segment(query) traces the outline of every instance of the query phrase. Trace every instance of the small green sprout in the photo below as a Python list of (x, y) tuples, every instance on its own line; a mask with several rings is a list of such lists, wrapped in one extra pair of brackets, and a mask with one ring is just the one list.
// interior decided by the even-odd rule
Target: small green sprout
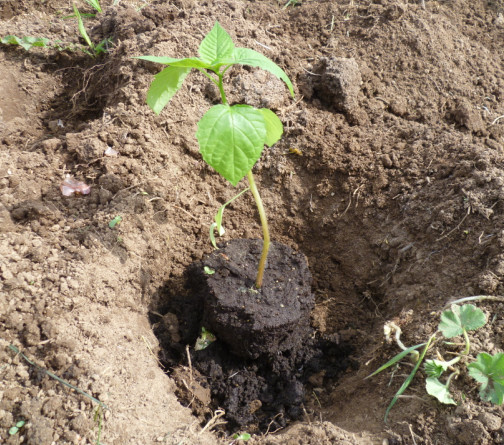
[(261, 288), (270, 242), (269, 232), (266, 215), (252, 172), (252, 168), (260, 157), (265, 145), (271, 146), (279, 140), (283, 133), (283, 125), (279, 118), (270, 110), (265, 108), (257, 109), (248, 105), (240, 104), (229, 106), (224, 89), (223, 78), (228, 69), (235, 65), (245, 65), (262, 68), (284, 81), (292, 96), (294, 96), (293, 86), (287, 74), (277, 65), (262, 54), (251, 49), (236, 47), (228, 33), (216, 22), (213, 28), (202, 41), (199, 47), (199, 57), (178, 59), (169, 57), (143, 56), (137, 58), (167, 65), (153, 80), (147, 94), (147, 103), (155, 113), (159, 114), (182, 85), (185, 78), (193, 68), (199, 71), (210, 79), (218, 88), (221, 96), (222, 104), (211, 107), (199, 121), (196, 136), (203, 159), (235, 187), (246, 175), (258, 209), (263, 231), (263, 249), (259, 263), (255, 287)]
[(251, 436), (249, 433), (236, 433), (232, 436), (233, 442), (239, 440), (246, 441), (250, 440)]
[(209, 345), (215, 341), (216, 341), (216, 338), (214, 334), (202, 327), (200, 336), (197, 338), (195, 346), (195, 350), (198, 351), (206, 349)]
[(212, 275), (215, 274), (215, 270), (207, 266), (204, 266), (204, 273), (208, 275)]
[(215, 235), (214, 231), (217, 230), (218, 236), (224, 236), (225, 230), (222, 224), (223, 214), (226, 207), (228, 205), (244, 193), (250, 189), (246, 188), (238, 194), (221, 206), (217, 213), (215, 217), (215, 222), (210, 225), (210, 239), (213, 246), (216, 250), (218, 248), (216, 242)]
[(109, 222), (109, 228), (113, 229), (115, 226), (120, 224), (122, 220), (122, 216), (119, 215), (115, 217)]
[(23, 428), (26, 422), (25, 420), (20, 420), (22, 421), (18, 421), (15, 426), (11, 427), (8, 432), (10, 436), (11, 435), (12, 436), (18, 433), (21, 428)]
[[(385, 423), (391, 409), (402, 394), (408, 387), (412, 381), (431, 346), (436, 339), (436, 334), (441, 333), (443, 337), (448, 339), (459, 336), (463, 336), (465, 344), (464, 350), (456, 355), (456, 357), (449, 361), (434, 359), (426, 359), (424, 365), (426, 377), (426, 390), (428, 394), (434, 397), (443, 404), (457, 404), (450, 393), (449, 388), (452, 379), (462, 371), (454, 366), (460, 362), (466, 362), (470, 349), (470, 341), (468, 332), (476, 330), (485, 325), (487, 321), (486, 317), (482, 310), (471, 304), (465, 304), (461, 306), (453, 304), (450, 310), (443, 310), (437, 332), (430, 336), (427, 342), (407, 348), (401, 343), (396, 330), (396, 341), (403, 351), (398, 354), (367, 377), (371, 377), (395, 364), (407, 355), (422, 347), (423, 349), (419, 356), (414, 357), (416, 362), (413, 369), (393, 398), (386, 410), (385, 417)], [(498, 354), (493, 357), (483, 353), (478, 355), (478, 359), (467, 366), (469, 374), (482, 384), (480, 394), (482, 400), (502, 405), (504, 397), (504, 354)], [(448, 369), (453, 370), (444, 383), (439, 380)], [(391, 324), (387, 324), (386, 335), (390, 334), (389, 329)]]

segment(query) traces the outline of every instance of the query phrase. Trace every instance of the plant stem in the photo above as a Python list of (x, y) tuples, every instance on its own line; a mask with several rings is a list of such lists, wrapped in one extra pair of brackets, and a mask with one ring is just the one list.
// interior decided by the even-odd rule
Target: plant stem
[(228, 104), (225, 92), (223, 86), (223, 73), (217, 73), (219, 78), (218, 85), (218, 86), (221, 96), (222, 101), (224, 105)]
[(263, 231), (263, 247), (261, 257), (259, 263), (257, 276), (255, 285), (257, 289), (262, 287), (263, 276), (266, 264), (267, 257), (270, 245), (270, 238), (267, 219), (263, 204), (257, 188), (255, 182), (251, 169), (247, 174), (247, 178), (249, 182), (250, 189), (256, 202), (257, 207), (259, 212), (260, 219)]

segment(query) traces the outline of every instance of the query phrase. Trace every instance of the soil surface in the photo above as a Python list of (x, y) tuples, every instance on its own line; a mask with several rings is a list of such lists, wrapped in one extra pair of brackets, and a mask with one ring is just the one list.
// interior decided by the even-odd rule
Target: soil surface
[[(307, 256), (315, 300), (310, 322), (316, 337), (345, 346), (346, 371), (332, 374), (329, 363), (302, 382), (303, 398), (298, 419), (255, 429), (254, 421), (240, 430), (254, 433), (248, 444), (422, 444), (488, 444), (503, 443), (502, 408), (480, 400), (477, 382), (465, 375), (453, 381), (451, 389), (457, 405), (443, 405), (425, 393), (422, 370), (383, 423), (386, 407), (413, 367), (409, 361), (364, 381), (365, 377), (400, 351), (383, 337), (383, 325), (391, 320), (402, 329), (402, 341), (408, 346), (421, 343), (437, 330), (440, 313), (448, 302), (465, 296), (504, 295), (504, 1), (500, 0), (344, 0), (285, 2), (281, 1), (102, 0), (103, 12), (83, 22), (93, 43), (109, 39), (107, 54), (94, 58), (79, 49), (83, 45), (69, 0), (0, 1), (0, 35), (46, 37), (61, 48), (0, 47), (0, 442), (10, 444), (230, 444), (233, 414), (209, 387), (210, 371), (196, 367), (193, 338), (187, 334), (192, 297), (185, 286), (187, 268), (213, 251), (207, 231), (219, 207), (247, 186), (244, 180), (234, 189), (200, 159), (195, 135), (198, 120), (218, 98), (218, 92), (203, 74), (193, 71), (165, 110), (157, 117), (145, 103), (147, 89), (160, 66), (133, 58), (140, 55), (196, 56), (199, 43), (217, 19), (238, 45), (258, 50), (281, 66), (294, 82), (296, 97), (291, 99), (283, 83), (262, 70), (234, 67), (225, 86), (230, 102), (272, 108), (285, 124), (284, 136), (274, 147), (265, 150), (254, 171), (268, 215), (273, 239)], [(252, 196), (246, 193), (226, 209), (224, 240), (260, 238), (261, 232)], [(471, 335), (471, 358), (479, 352), (502, 352), (504, 329), (503, 303), (479, 301), (490, 323)], [(60, 187), (67, 174), (91, 187), (89, 194), (64, 196)], [(27, 422), (15, 435), (7, 432), (21, 419)], [(263, 409), (254, 399), (248, 406), (251, 415)], [(83, 0), (78, 6), (85, 13), (94, 12)], [(224, 349), (218, 339), (208, 349)], [(91, 396), (107, 405), (101, 410)], [(54, 376), (87, 394), (76, 392)], [(178, 312), (168, 306), (180, 301)]]

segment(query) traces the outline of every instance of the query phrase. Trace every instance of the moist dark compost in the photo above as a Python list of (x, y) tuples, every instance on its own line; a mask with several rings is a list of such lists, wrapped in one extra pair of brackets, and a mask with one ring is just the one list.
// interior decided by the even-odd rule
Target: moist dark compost
[[(164, 313), (163, 322), (156, 325), (156, 333), (166, 347), (165, 356), (173, 356), (174, 351), (185, 351), (185, 342), (193, 346), (202, 326), (218, 339), (203, 350), (191, 347), (191, 365), (197, 370), (198, 384), (185, 388), (184, 379), (179, 378), (179, 398), (189, 401), (199, 399), (192, 409), (201, 414), (203, 401), (197, 394), (203, 388), (210, 386), (213, 408), (223, 408), (231, 430), (245, 426), (250, 430), (266, 431), (267, 427), (276, 429), (301, 416), (306, 393), (305, 384), (315, 374), (329, 381), (348, 365), (346, 348), (339, 345), (337, 335), (322, 337), (316, 334), (310, 325), (310, 313), (314, 306), (314, 297), (311, 291), (311, 276), (305, 256), (282, 244), (272, 242), (262, 288), (257, 290), (254, 285), (262, 244), (261, 240), (232, 240), (202, 260), (191, 265), (186, 273), (188, 293), (186, 297), (169, 297), (168, 305), (156, 312)], [(188, 363), (185, 352), (168, 365), (175, 367), (175, 375), (181, 373), (179, 365)]]
[(241, 357), (255, 359), (261, 356), (275, 357), (280, 353), (295, 352), (310, 333), (309, 320), (310, 313), (314, 306), (314, 298), (311, 292), (311, 277), (304, 255), (294, 252), (287, 246), (273, 242), (270, 249), (264, 283), (261, 289), (256, 289), (254, 284), (262, 245), (259, 241), (239, 239), (227, 243), (225, 248), (215, 251), (204, 260), (201, 267), (194, 272), (202, 277), (198, 281), (203, 286), (198, 290), (204, 297), (204, 325), (229, 347), (231, 352)]

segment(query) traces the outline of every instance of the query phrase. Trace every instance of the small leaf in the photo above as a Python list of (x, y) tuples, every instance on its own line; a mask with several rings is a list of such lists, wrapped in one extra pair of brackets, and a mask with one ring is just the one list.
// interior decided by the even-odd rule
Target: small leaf
[(495, 404), (502, 405), (504, 398), (504, 353), (498, 353), (492, 356), (486, 353), (480, 353), (477, 357), (476, 361), (468, 365), (469, 375), (481, 384), (480, 391), (480, 398), (485, 401), (490, 401)]
[(215, 238), (214, 231), (216, 229), (219, 236), (224, 236), (225, 230), (222, 224), (223, 216), (224, 211), (227, 206), (244, 193), (250, 189), (246, 188), (228, 201), (220, 207), (215, 217), (215, 222), (211, 224), (210, 229), (210, 239), (212, 244), (215, 249), (218, 249)]
[(197, 351), (205, 349), (212, 343), (217, 340), (216, 339), (215, 335), (208, 331), (203, 327), (202, 328), (201, 333), (199, 337), (197, 338), (195, 346), (195, 350)]
[(264, 142), (266, 138), (266, 127), (262, 113), (249, 105), (235, 105), (231, 107), (227, 105), (216, 105), (209, 110), (198, 123), (198, 130), (196, 134), (202, 155), (204, 160), (234, 186), (250, 171), (259, 158), (264, 147)]
[(208, 275), (211, 275), (215, 274), (215, 270), (207, 266), (204, 266), (204, 273)]
[(18, 428), (22, 428), (25, 425), (26, 421), (24, 420), (20, 420), (22, 421), (18, 421), (16, 424), (17, 429)]
[(9, 432), (9, 436), (10, 434), (11, 436), (17, 434), (17, 433), (19, 430), (20, 429), (16, 426), (14, 426), (10, 428), (8, 432)]
[(456, 405), (455, 400), (451, 396), (449, 391), (448, 384), (444, 384), (440, 382), (437, 378), (433, 377), (428, 377), (426, 380), (426, 390), (428, 394), (438, 399), (441, 403), (446, 404), (451, 404)]
[(261, 68), (269, 72), (285, 82), (293, 98), (294, 96), (294, 92), (292, 83), (286, 73), (276, 64), (271, 60), (262, 54), (254, 50), (247, 48), (235, 48), (233, 54), (232, 63), (246, 65)]
[(266, 126), (266, 136), (265, 145), (270, 147), (274, 145), (281, 137), (283, 133), (283, 125), (279, 118), (274, 112), (270, 110), (265, 108), (258, 109), (262, 114), (264, 118)]
[(251, 437), (252, 436), (248, 433), (240, 433), (242, 434), (235, 433), (232, 437), (233, 440), (239, 440), (248, 441)]
[(201, 60), (211, 65), (214, 65), (232, 56), (234, 47), (234, 44), (229, 34), (222, 28), (217, 21), (212, 29), (205, 37), (201, 43), (198, 50)]
[(155, 78), (151, 84), (147, 94), (147, 103), (156, 114), (160, 114), (162, 110), (168, 103), (181, 86), (186, 76), (190, 72), (191, 68), (187, 67), (183, 67), (169, 66), (156, 75)]
[(464, 330), (468, 331), (478, 329), (486, 323), (486, 318), (482, 310), (472, 305), (468, 304), (463, 306), (453, 305), (451, 310), (444, 311), (441, 316), (441, 321), (439, 325), (439, 329), (447, 339), (463, 334)]
[(116, 225), (120, 224), (122, 220), (122, 217), (119, 215), (115, 217), (109, 222), (109, 228), (113, 229)]
[(429, 378), (430, 377), (435, 378), (439, 378), (448, 367), (448, 363), (446, 362), (441, 361), (433, 359), (430, 359), (425, 361), (424, 366), (425, 371)]

